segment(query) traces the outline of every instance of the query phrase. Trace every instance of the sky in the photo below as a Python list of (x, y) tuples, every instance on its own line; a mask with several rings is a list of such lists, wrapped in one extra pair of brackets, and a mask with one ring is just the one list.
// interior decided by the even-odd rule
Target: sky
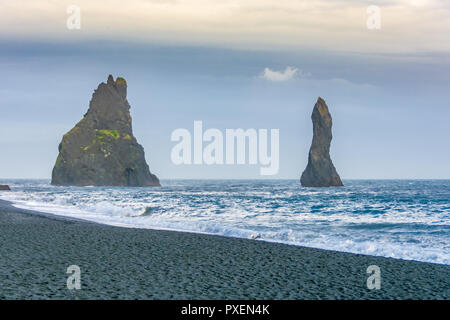
[[(88, 1), (0, 0), (0, 151), (0, 178), (50, 178), (62, 136), (78, 122), (87, 110), (94, 89), (110, 75), (127, 79), (134, 134), (144, 148), (151, 171), (162, 179), (211, 179), (268, 178), (298, 179), (306, 166), (312, 135), (311, 113), (318, 96), (325, 98), (333, 118), (333, 138), (330, 155), (342, 179), (450, 179), (450, 89), (450, 2), (433, 0), (364, 1), (348, 0), (275, 1), (261, 0), (228, 1), (224, 0), (168, 0)], [(170, 140), (173, 130), (184, 127), (192, 132), (195, 120), (201, 120), (205, 129), (280, 129), (279, 173), (273, 176), (260, 176), (260, 165), (174, 165), (169, 157), (176, 143)], [(73, 14), (69, 5), (80, 7), (80, 29), (68, 29), (67, 21)], [(368, 28), (368, 20), (374, 16), (368, 8), (374, 5), (379, 8), (380, 29)]]

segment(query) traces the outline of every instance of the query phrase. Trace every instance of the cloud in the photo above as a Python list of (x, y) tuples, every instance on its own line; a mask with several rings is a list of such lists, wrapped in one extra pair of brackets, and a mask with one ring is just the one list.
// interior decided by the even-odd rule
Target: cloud
[(299, 72), (299, 69), (289, 66), (283, 71), (283, 72), (271, 70), (271, 69), (267, 67), (265, 68), (263, 73), (261, 76), (261, 78), (271, 81), (276, 82), (281, 82), (288, 81), (296, 77), (296, 76)]
[[(20, 1), (0, 0), (0, 41), (10, 39), (70, 41), (85, 40), (118, 40), (148, 43), (163, 43), (187, 45), (202, 45), (250, 49), (293, 49), (335, 50), (339, 48), (344, 51), (354, 52), (387, 53), (450, 52), (448, 37), (450, 30), (449, 1), (437, 0), (314, 0), (305, 1), (287, 0), (127, 0), (125, 4), (122, 0), (77, 0), (76, 4), (81, 8), (81, 30), (67, 30), (66, 21), (69, 16), (66, 10), (73, 0), (58, 0)], [(369, 30), (366, 24), (368, 18), (367, 9), (368, 4), (379, 5), (382, 11), (381, 20), (381, 29), (377, 31)]]

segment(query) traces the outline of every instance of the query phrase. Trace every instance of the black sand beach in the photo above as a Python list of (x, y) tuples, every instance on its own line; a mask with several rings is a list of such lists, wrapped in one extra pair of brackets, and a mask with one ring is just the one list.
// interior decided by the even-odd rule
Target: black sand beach
[[(121, 228), (62, 218), (14, 208), (8, 202), (0, 201), (0, 299), (450, 299), (450, 266), (343, 253), (249, 240), (176, 232)], [(78, 265), (81, 269), (81, 290), (68, 290), (66, 286), (67, 277), (66, 270), (69, 265)], [(381, 269), (381, 290), (369, 290), (366, 285), (367, 275), (366, 270), (369, 265), (378, 265)]]

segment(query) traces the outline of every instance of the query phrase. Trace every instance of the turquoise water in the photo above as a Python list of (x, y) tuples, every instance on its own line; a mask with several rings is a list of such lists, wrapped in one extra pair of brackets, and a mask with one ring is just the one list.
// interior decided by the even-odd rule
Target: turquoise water
[(76, 187), (51, 187), (48, 180), (10, 180), (1, 182), (10, 185), (14, 191), (0, 194), (0, 198), (13, 201), (16, 206), (65, 216), (74, 217), (117, 226), (197, 232), (286, 243), (297, 245), (341, 251), (446, 264), (450, 264), (450, 180), (346, 180), (343, 188), (301, 188), (297, 180), (162, 180), (162, 188)]

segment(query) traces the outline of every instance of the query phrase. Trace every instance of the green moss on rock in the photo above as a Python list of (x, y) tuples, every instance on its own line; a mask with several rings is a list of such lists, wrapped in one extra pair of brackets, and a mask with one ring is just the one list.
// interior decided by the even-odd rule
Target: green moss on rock
[(98, 133), (105, 136), (110, 136), (116, 139), (120, 138), (120, 134), (119, 134), (118, 130), (97, 130), (97, 134)]

